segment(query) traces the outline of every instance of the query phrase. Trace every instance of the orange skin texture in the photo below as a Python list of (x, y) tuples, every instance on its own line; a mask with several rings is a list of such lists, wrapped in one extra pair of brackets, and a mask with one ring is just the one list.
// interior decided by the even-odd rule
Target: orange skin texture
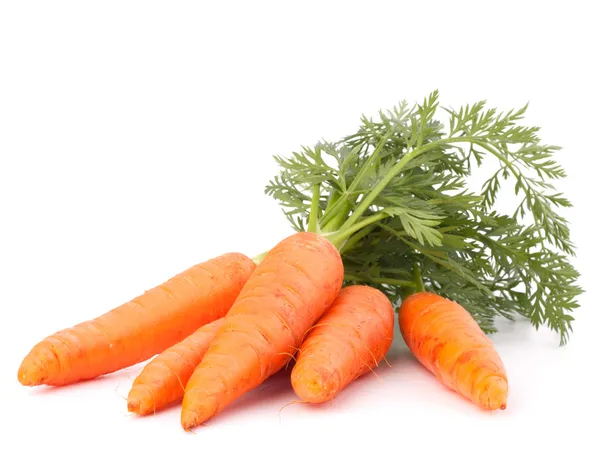
[(222, 318), (200, 328), (182, 341), (167, 349), (148, 363), (136, 378), (129, 393), (127, 401), (128, 411), (141, 415), (154, 413), (168, 405), (182, 399), (186, 385), (195, 368), (200, 362), (222, 323)]
[(379, 290), (365, 286), (356, 285), (343, 288), (333, 304), (310, 332), (300, 348), (296, 363), (292, 371), (291, 380), (295, 392), (302, 401), (313, 403), (321, 403), (332, 399), (340, 393), (346, 386), (359, 377), (372, 370), (384, 357), (392, 344), (394, 325), (394, 310), (388, 298)]
[(29, 354), (24, 358), (18, 372), (18, 379), (23, 385), (32, 386), (43, 384), (57, 386), (65, 385), (116, 371), (147, 359), (185, 338), (200, 327), (225, 315), (255, 268), (254, 261), (240, 253), (228, 253), (191, 267), (158, 286), (95, 319), (87, 321), (49, 336), (33, 347)]
[(188, 382), (182, 405), (181, 422), (183, 428), (187, 430), (208, 420), (233, 401), (260, 384), (288, 363), (298, 348), (306, 332), (322, 315), (339, 293), (343, 278), (343, 264), (338, 251), (328, 240), (314, 233), (301, 232), (284, 239), (269, 251), (246, 284), (229, 312), (210, 347)]
[(505, 409), (508, 395), (508, 382), (505, 368), (492, 343), (469, 313), (459, 304), (432, 293), (423, 292), (414, 294), (404, 300), (399, 313), (400, 330), (408, 347), (420, 362), (437, 377), (439, 381), (485, 410)]

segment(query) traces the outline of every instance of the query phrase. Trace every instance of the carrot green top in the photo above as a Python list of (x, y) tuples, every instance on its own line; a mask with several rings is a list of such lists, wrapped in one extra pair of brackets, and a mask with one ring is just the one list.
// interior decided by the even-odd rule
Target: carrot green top
[[(365, 283), (381, 289), (395, 302), (425, 285), (429, 290), (459, 302), (472, 314), (484, 331), (493, 332), (496, 315), (512, 318), (517, 314), (528, 317), (537, 328), (544, 323), (560, 335), (561, 345), (566, 342), (572, 329), (572, 311), (578, 307), (577, 296), (583, 291), (577, 284), (578, 273), (568, 260), (574, 253), (567, 221), (559, 215), (558, 208), (571, 207), (570, 203), (551, 183), (567, 175), (553, 158), (559, 147), (542, 144), (538, 136), (539, 128), (520, 125), (527, 107), (502, 113), (479, 102), (456, 110), (440, 107), (436, 91), (421, 103), (411, 107), (405, 101), (389, 111), (380, 111), (377, 119), (362, 117), (358, 131), (336, 142), (320, 142), (311, 147), (305, 147), (288, 157), (275, 156), (282, 170), (266, 187), (266, 193), (278, 200), (295, 229), (323, 233), (340, 251), (344, 259), (346, 284)], [(517, 198), (516, 207), (506, 212), (498, 200), (501, 187), (511, 188)], [(472, 185), (471, 177), (481, 166), (494, 168), (493, 173), (481, 188)], [(446, 116), (446, 125), (435, 118), (440, 115)]]

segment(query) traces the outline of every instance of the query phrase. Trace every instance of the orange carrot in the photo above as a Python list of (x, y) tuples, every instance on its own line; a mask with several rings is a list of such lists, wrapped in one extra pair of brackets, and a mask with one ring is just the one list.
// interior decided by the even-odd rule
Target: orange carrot
[(246, 284), (226, 317), (214, 340), (187, 384), (182, 406), (181, 425), (187, 430), (206, 421), (243, 394), (257, 386), (284, 366), (294, 354), (307, 330), (313, 325), (331, 304), (339, 292), (342, 283), (344, 270), (339, 251), (326, 239), (311, 232), (300, 232), (285, 239), (268, 252)]
[(139, 375), (135, 379), (127, 399), (128, 410), (139, 415), (144, 415), (155, 412), (172, 403), (182, 399), (186, 385), (192, 373), (203, 357), (210, 343), (214, 338), (218, 329), (222, 324), (222, 318), (200, 328), (182, 341), (167, 349), (147, 364)]
[(505, 409), (508, 395), (508, 385), (506, 372), (502, 362), (492, 343), (469, 313), (459, 304), (432, 293), (421, 292), (412, 295), (403, 301), (399, 314), (400, 329), (406, 343), (416, 358), (444, 384), (484, 409)]
[(191, 267), (160, 285), (97, 318), (58, 332), (38, 343), (24, 359), (18, 373), (18, 379), (24, 385), (64, 385), (106, 374), (148, 359), (184, 338), (198, 328), (225, 315), (255, 267), (251, 259), (239, 253), (229, 253)]
[(394, 319), (394, 311), (389, 299), (380, 291), (371, 287), (355, 285), (344, 288), (331, 306), (310, 332), (301, 346), (291, 377), (292, 385), (297, 395), (305, 402), (320, 403), (333, 399), (340, 391), (357, 378), (373, 369), (389, 350), (393, 339)]

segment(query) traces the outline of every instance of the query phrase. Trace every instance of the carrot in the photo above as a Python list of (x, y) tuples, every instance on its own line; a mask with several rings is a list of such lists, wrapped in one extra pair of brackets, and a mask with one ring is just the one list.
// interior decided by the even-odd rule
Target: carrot
[(400, 329), (405, 342), (416, 358), (444, 384), (484, 409), (494, 410), (506, 408), (508, 389), (507, 375), (502, 362), (492, 343), (469, 313), (459, 304), (432, 293), (420, 292), (410, 296), (403, 301), (399, 314)]
[(160, 352), (184, 338), (201, 326), (225, 315), (255, 267), (251, 259), (239, 253), (229, 253), (189, 268), (160, 285), (97, 318), (58, 332), (35, 345), (23, 361), (18, 372), (18, 379), (24, 385), (31, 386), (43, 384), (59, 386), (109, 373), (145, 360)]
[(187, 430), (208, 420), (237, 398), (260, 384), (286, 364), (298, 348), (305, 333), (319, 318), (334, 300), (341, 287), (344, 271), (339, 251), (326, 239), (311, 232), (301, 232), (284, 239), (268, 252), (246, 284), (226, 317), (214, 340), (187, 384), (182, 406), (181, 425)]
[(333, 399), (351, 382), (374, 368), (389, 350), (393, 339), (394, 319), (394, 311), (389, 299), (379, 290), (366, 286), (355, 285), (344, 288), (331, 306), (310, 332), (301, 346), (291, 377), (292, 385), (297, 395), (305, 402), (320, 403)]
[(222, 324), (222, 318), (200, 328), (182, 341), (167, 349), (147, 364), (139, 375), (135, 379), (127, 399), (128, 410), (139, 415), (147, 415), (183, 398), (185, 387), (193, 371), (200, 362), (210, 343), (214, 338), (218, 329)]

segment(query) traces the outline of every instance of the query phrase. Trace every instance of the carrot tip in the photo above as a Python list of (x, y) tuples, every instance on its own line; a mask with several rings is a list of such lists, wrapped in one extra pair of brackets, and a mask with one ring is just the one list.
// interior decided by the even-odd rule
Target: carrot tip
[(46, 379), (46, 375), (44, 371), (37, 365), (25, 359), (21, 365), (18, 372), (18, 379), (21, 384), (25, 386), (35, 386), (43, 384)]
[(128, 411), (137, 414), (137, 415), (141, 415), (141, 406), (138, 400), (133, 399), (135, 400), (128, 399), (127, 407)]
[(312, 403), (322, 403), (327, 401), (334, 397), (339, 390), (339, 375), (331, 372), (324, 368), (316, 368), (306, 367), (308, 368), (297, 369), (293, 370), (291, 379), (293, 388), (296, 394), (303, 402)]
[(507, 382), (505, 378), (494, 376), (483, 379), (485, 380), (480, 385), (484, 391), (479, 398), (479, 402), (482, 407), (489, 410), (498, 410), (496, 409), (504, 410), (506, 407), (508, 388)]
[(153, 397), (150, 391), (143, 387), (135, 386), (130, 391), (127, 400), (128, 411), (141, 416), (149, 414), (154, 411), (154, 402)]
[(181, 420), (181, 424), (183, 428), (186, 432), (189, 431), (198, 424), (198, 420), (199, 416), (196, 412), (189, 410), (182, 410)]

